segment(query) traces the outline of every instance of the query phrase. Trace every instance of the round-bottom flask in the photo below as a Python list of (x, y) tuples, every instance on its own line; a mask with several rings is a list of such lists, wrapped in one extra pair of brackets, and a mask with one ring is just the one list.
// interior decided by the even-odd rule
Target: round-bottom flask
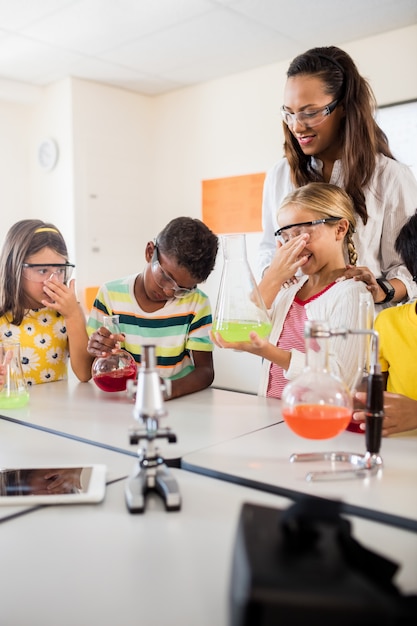
[[(127, 387), (127, 381), (136, 378), (137, 372), (137, 365), (131, 354), (122, 349), (118, 349), (107, 356), (97, 357), (92, 364), (92, 378), (96, 385), (102, 390), (108, 392), (114, 392), (125, 391)], [(104, 316), (103, 325), (112, 334), (119, 334), (121, 331), (119, 325), (119, 315), (112, 316)]]
[(306, 359), (306, 366), (301, 374), (292, 381), (284, 388), (282, 396), (282, 416), (291, 430), (302, 437), (310, 439), (328, 439), (336, 436), (345, 430), (351, 419), (353, 407), (352, 397), (349, 390), (343, 381), (328, 371), (328, 340), (330, 333), (328, 325), (322, 322), (307, 321), (305, 325)]

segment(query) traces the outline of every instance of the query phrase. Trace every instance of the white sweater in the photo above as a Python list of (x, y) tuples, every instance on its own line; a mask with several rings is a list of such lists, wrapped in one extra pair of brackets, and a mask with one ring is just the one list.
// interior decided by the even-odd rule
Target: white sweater
[[(394, 243), (399, 231), (408, 218), (415, 214), (417, 207), (417, 181), (409, 167), (379, 154), (373, 176), (368, 186), (364, 191), (366, 204), (369, 217), (366, 227), (358, 216), (356, 230), (353, 238), (358, 255), (357, 266), (367, 266), (377, 278), (383, 276), (388, 279), (399, 278), (405, 285), (410, 299), (417, 296), (417, 286), (394, 249)], [(280, 159), (267, 174), (264, 185), (262, 213), (263, 227), (263, 236), (260, 244), (258, 263), (261, 273), (269, 265), (276, 250), (276, 242), (273, 233), (279, 228), (276, 213), (284, 198), (293, 188), (290, 178), (290, 169), (286, 159)], [(343, 188), (344, 180), (341, 161), (337, 160), (334, 165), (332, 174), (329, 182)], [(311, 163), (317, 171), (321, 171), (322, 162), (313, 158)]]
[[(360, 328), (360, 294), (369, 294), (363, 282), (351, 279), (336, 283), (317, 298), (305, 305), (308, 320), (324, 321), (328, 323), (331, 328), (345, 328), (349, 329)], [(365, 359), (364, 348), (365, 342), (362, 335), (350, 335), (346, 337), (340, 336), (329, 338), (329, 371), (343, 379), (347, 386), (351, 389), (357, 381), (358, 374), (363, 367)], [(269, 340), (275, 346), (281, 334), (284, 322), (290, 307), (298, 291), (308, 278), (308, 276), (302, 276), (297, 284), (291, 286), (287, 289), (281, 289), (274, 302), (273, 307), (272, 321), (273, 325)], [(289, 369), (284, 372), (284, 376), (290, 381), (302, 372), (305, 365), (305, 354), (293, 349), (291, 353), (291, 359)], [(264, 359), (262, 367), (258, 395), (266, 396), (271, 362)]]

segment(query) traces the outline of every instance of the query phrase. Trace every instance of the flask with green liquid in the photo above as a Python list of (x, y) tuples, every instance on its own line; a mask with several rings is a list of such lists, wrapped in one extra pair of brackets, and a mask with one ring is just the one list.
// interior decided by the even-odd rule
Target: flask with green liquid
[(213, 323), (213, 332), (218, 333), (225, 341), (233, 342), (250, 341), (249, 334), (253, 330), (262, 338), (266, 338), (271, 330), (271, 322), (247, 259), (246, 238), (244, 234), (221, 235), (221, 240), (224, 262), (220, 285)]
[(29, 402), (29, 394), (26, 381), (23, 372), (20, 354), (20, 344), (16, 342), (5, 341), (0, 344), (0, 362), (4, 367), (4, 373), (0, 387), (0, 408), (5, 409), (11, 409), (24, 407)]

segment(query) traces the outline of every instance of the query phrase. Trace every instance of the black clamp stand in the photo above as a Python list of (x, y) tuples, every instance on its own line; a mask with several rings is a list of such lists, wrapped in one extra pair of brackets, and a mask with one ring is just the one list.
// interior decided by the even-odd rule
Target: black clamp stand
[(136, 420), (144, 424), (142, 428), (132, 429), (130, 433), (130, 442), (133, 446), (143, 440), (148, 443), (138, 449), (138, 462), (133, 472), (127, 481), (125, 492), (126, 503), (130, 513), (142, 513), (145, 509), (145, 496), (149, 490), (154, 490), (162, 497), (167, 511), (178, 511), (181, 507), (181, 497), (179, 491), (178, 484), (165, 463), (164, 458), (160, 455), (156, 446), (156, 439), (166, 438), (169, 443), (175, 443), (177, 439), (175, 434), (169, 428), (159, 429), (159, 418), (167, 415), (163, 401), (163, 392), (164, 386), (156, 369), (155, 346), (143, 346), (142, 364), (139, 372), (136, 387), (136, 398), (133, 414)]
[[(320, 461), (341, 462), (350, 464), (352, 468), (323, 471), (317, 471), (309, 472), (306, 476), (307, 481), (341, 480), (355, 478), (363, 478), (377, 474), (384, 464), (379, 453), (381, 444), (384, 413), (383, 400), (384, 384), (378, 359), (379, 355), (379, 336), (377, 331), (361, 329), (351, 330), (343, 328), (328, 330), (326, 336), (340, 335), (345, 337), (349, 334), (364, 334), (371, 335), (373, 340), (370, 370), (367, 382), (367, 397), (365, 413), (366, 419), (365, 439), (366, 443), (366, 451), (364, 455), (347, 452), (328, 452), (305, 454), (292, 454), (289, 462), (305, 462)], [(317, 332), (321, 333), (326, 332), (323, 328), (318, 328)]]

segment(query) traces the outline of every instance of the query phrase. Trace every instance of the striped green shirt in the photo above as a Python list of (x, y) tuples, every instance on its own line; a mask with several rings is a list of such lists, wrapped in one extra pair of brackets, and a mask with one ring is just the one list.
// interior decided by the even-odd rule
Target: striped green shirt
[(88, 320), (87, 329), (89, 336), (103, 325), (103, 315), (119, 315), (121, 332), (125, 334), (125, 340), (121, 347), (128, 351), (139, 364), (141, 360), (141, 346), (146, 345), (156, 345), (157, 366), (162, 377), (174, 379), (183, 377), (194, 369), (190, 351), (213, 351), (213, 346), (208, 335), (212, 322), (212, 315), (209, 299), (201, 290), (197, 289), (183, 298), (168, 300), (162, 308), (154, 312), (145, 312), (139, 305), (134, 295), (134, 285), (137, 275), (130, 276), (104, 284), (99, 290)]

